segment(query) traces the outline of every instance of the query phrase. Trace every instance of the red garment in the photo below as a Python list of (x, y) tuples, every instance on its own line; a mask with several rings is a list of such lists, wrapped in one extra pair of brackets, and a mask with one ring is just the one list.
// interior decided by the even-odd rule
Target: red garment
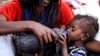
[[(22, 9), (20, 4), (18, 0), (14, 0), (10, 2), (4, 6), (0, 8), (0, 13), (4, 15), (7, 19), (9, 21), (21, 21), (22, 17)], [(61, 23), (62, 24), (67, 26), (72, 19), (74, 15), (72, 11), (71, 10), (68, 5), (63, 2), (61, 4), (61, 8), (59, 17), (57, 18), (59, 18), (56, 23), (55, 25), (56, 27), (60, 27)]]
[(57, 21), (55, 25), (56, 27), (60, 27), (62, 25), (68, 26), (70, 21), (73, 19), (74, 15), (71, 9), (68, 5), (69, 4), (67, 4), (63, 2), (61, 4), (60, 14)]

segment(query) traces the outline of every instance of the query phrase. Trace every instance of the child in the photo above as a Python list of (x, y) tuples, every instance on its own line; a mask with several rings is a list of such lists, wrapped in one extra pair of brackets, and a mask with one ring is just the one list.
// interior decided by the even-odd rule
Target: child
[[(86, 15), (76, 15), (72, 21), (71, 22), (67, 30), (68, 30), (68, 35), (66, 38), (66, 35), (59, 36), (61, 37), (59, 41), (61, 45), (62, 56), (89, 56), (87, 51), (84, 46), (84, 44), (88, 42), (89, 41), (91, 41), (95, 36), (98, 31), (98, 27), (99, 29), (98, 24), (98, 23), (96, 19), (94, 17)], [(67, 41), (66, 40), (68, 37), (69, 42), (67, 43), (71, 43), (67, 45), (66, 43)]]

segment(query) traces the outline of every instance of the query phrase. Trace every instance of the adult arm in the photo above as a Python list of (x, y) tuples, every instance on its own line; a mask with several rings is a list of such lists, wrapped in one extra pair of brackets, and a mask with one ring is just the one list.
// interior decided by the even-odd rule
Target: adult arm
[[(57, 36), (56, 35), (52, 30), (45, 26), (39, 23), (32, 21), (6, 21), (6, 17), (4, 17), (4, 16), (0, 14), (0, 33), (1, 35), (11, 33), (21, 32), (28, 31), (32, 31), (34, 35), (35, 34), (39, 39), (42, 46), (44, 40), (46, 42), (44, 43), (52, 42), (54, 38), (54, 42), (55, 41), (57, 40)], [(52, 37), (53, 37), (53, 38), (52, 39)]]
[(1, 14), (0, 15), (0, 35), (2, 35), (6, 34), (19, 32), (27, 31), (30, 30), (26, 28), (28, 28), (28, 20), (27, 22), (23, 21), (7, 21), (6, 17)]
[(85, 45), (88, 50), (94, 52), (100, 53), (100, 41), (94, 40), (92, 41), (85, 44), (87, 45)]
[(33, 21), (21, 21), (22, 15), (22, 13), (20, 12), (22, 12), (20, 3), (18, 1), (14, 0), (15, 1), (10, 2), (4, 6), (0, 8), (0, 33), (1, 35), (5, 34), (14, 33), (28, 31), (32, 31), (34, 35), (36, 35), (39, 39), (41, 44), (43, 44), (43, 40), (45, 43), (52, 42), (53, 40), (56, 41), (57, 39), (55, 32), (54, 32), (49, 28), (37, 22)]

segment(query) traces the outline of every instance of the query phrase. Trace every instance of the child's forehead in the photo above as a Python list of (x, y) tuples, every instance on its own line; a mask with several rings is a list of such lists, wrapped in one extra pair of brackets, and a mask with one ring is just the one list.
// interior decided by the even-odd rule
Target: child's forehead
[(83, 29), (85, 25), (85, 22), (81, 20), (73, 20), (70, 24), (70, 26), (73, 26), (77, 28)]
[(70, 24), (74, 24), (73, 25), (81, 23), (80, 22), (80, 20), (75, 20), (77, 19), (73, 20), (72, 20)]
[(73, 20), (72, 20), (70, 24), (82, 24), (82, 25), (88, 20), (82, 19), (75, 19)]

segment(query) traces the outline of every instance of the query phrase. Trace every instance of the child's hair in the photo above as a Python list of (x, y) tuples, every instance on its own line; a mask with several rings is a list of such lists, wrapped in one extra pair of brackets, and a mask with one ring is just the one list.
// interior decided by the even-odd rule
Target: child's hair
[(82, 32), (88, 36), (88, 37), (87, 41), (92, 40), (93, 40), (93, 39), (98, 31), (99, 30), (99, 26), (97, 18), (92, 16), (86, 15), (78, 15), (80, 14), (76, 15), (72, 21), (75, 20), (80, 20), (81, 22), (81, 27), (82, 27), (84, 32)]
[(15, 46), (19, 53), (32, 54), (33, 54), (39, 51), (40, 50), (40, 46), (39, 41), (36, 36), (35, 36), (32, 34), (27, 34), (25, 35), (19, 36), (19, 37), (15, 39)]

